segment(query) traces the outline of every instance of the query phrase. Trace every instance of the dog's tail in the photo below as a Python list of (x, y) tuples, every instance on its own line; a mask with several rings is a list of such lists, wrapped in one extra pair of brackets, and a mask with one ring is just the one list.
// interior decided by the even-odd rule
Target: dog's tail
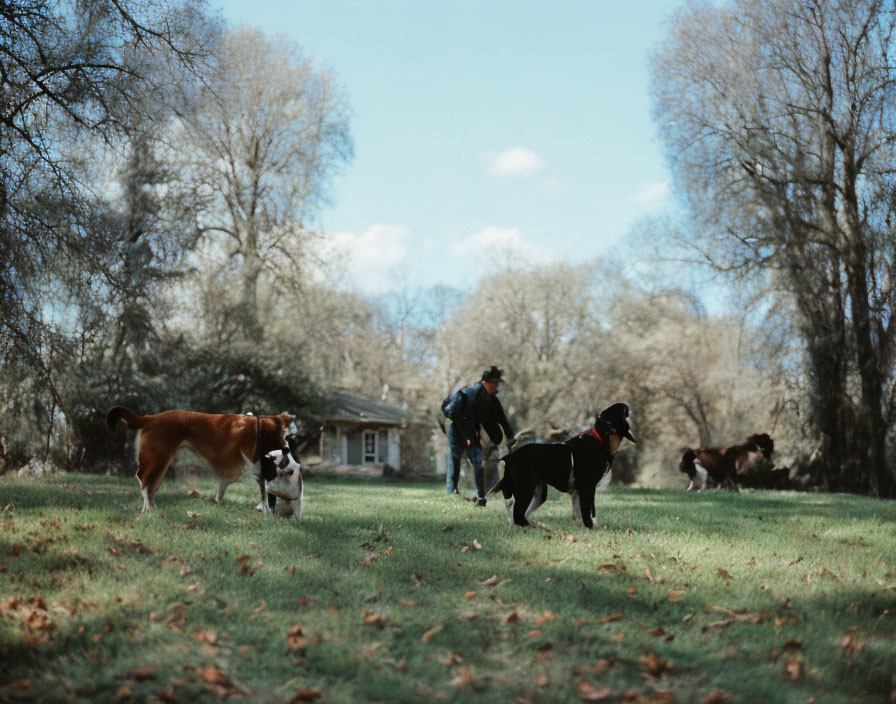
[(129, 428), (140, 429), (145, 425), (143, 416), (139, 416), (130, 410), (122, 406), (115, 406), (107, 413), (107, 423), (110, 429), (114, 429), (119, 421), (122, 419)]
[(506, 485), (505, 482), (508, 476), (507, 467), (507, 461), (511, 454), (507, 454), (499, 459), (499, 462), (504, 462), (505, 466), (504, 474), (500, 480), (495, 484), (491, 490), (487, 492), (486, 496), (490, 495), (500, 490), (504, 490)]
[(491, 490), (487, 492), (486, 496), (490, 495), (504, 488), (504, 483), (505, 479), (502, 477), (494, 486)]

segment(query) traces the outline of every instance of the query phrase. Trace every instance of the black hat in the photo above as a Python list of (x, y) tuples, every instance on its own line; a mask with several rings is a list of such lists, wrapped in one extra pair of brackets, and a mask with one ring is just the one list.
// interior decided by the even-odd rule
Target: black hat
[(630, 415), (630, 409), (628, 405), (620, 402), (616, 403), (605, 409), (599, 415), (597, 419), (615, 430), (622, 436), (636, 443), (630, 432), (630, 425), (627, 419)]
[(483, 372), (481, 378), (482, 380), (497, 379), (502, 379), (503, 371), (495, 366), (491, 366), (491, 367)]

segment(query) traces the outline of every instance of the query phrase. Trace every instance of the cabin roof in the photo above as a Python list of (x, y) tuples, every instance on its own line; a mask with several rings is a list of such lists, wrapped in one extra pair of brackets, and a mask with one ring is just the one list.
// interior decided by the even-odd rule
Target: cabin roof
[(324, 422), (340, 422), (357, 424), (380, 425), (400, 425), (411, 423), (420, 422), (413, 412), (401, 407), (379, 400), (371, 399), (351, 392), (339, 390), (330, 394), (331, 410), (325, 415)]

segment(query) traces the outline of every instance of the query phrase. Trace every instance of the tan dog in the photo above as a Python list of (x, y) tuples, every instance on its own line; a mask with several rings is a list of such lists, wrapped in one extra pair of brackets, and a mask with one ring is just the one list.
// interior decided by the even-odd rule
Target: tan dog
[(295, 418), (286, 412), (273, 416), (259, 416), (228, 414), (208, 414), (178, 410), (173, 410), (154, 415), (140, 416), (119, 405), (111, 409), (107, 415), (107, 423), (112, 430), (121, 419), (128, 427), (139, 430), (136, 443), (138, 468), (136, 476), (140, 484), (144, 502), (142, 511), (146, 512), (154, 508), (154, 496), (178, 449), (186, 445), (208, 462), (219, 478), (219, 486), (214, 500), (221, 502), (228, 485), (239, 479), (244, 467), (248, 466), (259, 483), (264, 507), (268, 507), (265, 480), (276, 478), (276, 468), (272, 460), (264, 458), (267, 453), (286, 446), (286, 431)]

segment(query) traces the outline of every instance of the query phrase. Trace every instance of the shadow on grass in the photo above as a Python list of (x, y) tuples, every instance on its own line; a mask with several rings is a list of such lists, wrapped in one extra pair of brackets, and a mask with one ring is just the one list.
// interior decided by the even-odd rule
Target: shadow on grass
[[(611, 529), (590, 532), (568, 521), (569, 499), (545, 507), (550, 523), (573, 532), (580, 542), (558, 550), (564, 531), (551, 534), (506, 526), (503, 511), (471, 509), (444, 499), (439, 488), (417, 483), (320, 477), (308, 483), (307, 521), (292, 523), (254, 513), (245, 496), (254, 496), (254, 486), (242, 487), (219, 505), (189, 496), (184, 485), (165, 483), (155, 515), (143, 518), (134, 479), (63, 477), (47, 482), (0, 484), (0, 503), (39, 517), (45, 508), (79, 509), (117, 518), (127, 514), (130, 536), (137, 536), (158, 554), (114, 543), (127, 557), (131, 548), (149, 570), (159, 571), (172, 549), (162, 548), (168, 538), (181, 549), (203, 540), (190, 579), (204, 585), (206, 596), (185, 596), (182, 588), (165, 592), (158, 577), (158, 601), (87, 615), (62, 626), (52, 644), (35, 650), (13, 641), (0, 645), (12, 662), (36, 668), (59, 657), (75, 670), (94, 658), (114, 661), (117, 674), (128, 662), (116, 651), (128, 647), (117, 637), (92, 641), (111, 622), (114, 631), (127, 631), (134, 619), (145, 621), (151, 608), (166, 614), (179, 603), (185, 604), (188, 625), (185, 634), (145, 635), (141, 647), (169, 649), (172, 637), (200, 660), (192, 630), (227, 617), (233, 621), (233, 647), (252, 648), (252, 660), (235, 668), (238, 676), (251, 679), (259, 662), (282, 667), (294, 656), (285, 650), (285, 632), (302, 618), (300, 598), (313, 597), (317, 613), (333, 607), (328, 628), (345, 639), (310, 647), (306, 660), (316, 675), (346, 687), (358, 687), (358, 670), (374, 666), (351, 660), (359, 642), (375, 638), (397, 659), (407, 660), (417, 678), (444, 681), (446, 671), (421, 644), (421, 634), (437, 622), (445, 627), (438, 637), (453, 647), (483, 654), (483, 665), (501, 660), (533, 662), (539, 653), (554, 653), (580, 664), (606, 658), (619, 661), (615, 681), (642, 682), (639, 658), (652, 653), (674, 661), (676, 683), (707, 677), (708, 683), (774, 701), (807, 696), (818, 689), (886, 700), (894, 655), (892, 639), (846, 656), (838, 639), (859, 623), (887, 631), (886, 611), (896, 612), (896, 592), (865, 583), (833, 585), (826, 593), (803, 591), (791, 600), (729, 590), (725, 606), (766, 612), (763, 622), (712, 625), (725, 619), (709, 603), (717, 597), (696, 586), (678, 600), (668, 598), (677, 578), (659, 586), (634, 569), (600, 569), (601, 563), (615, 563), (603, 542), (625, 540), (628, 527), (638, 534), (667, 533), (681, 543), (720, 544), (813, 521), (835, 525), (846, 516), (859, 521), (895, 521), (893, 504), (854, 496), (708, 492), (701, 494), (634, 490), (612, 492), (598, 496), (598, 526), (607, 522)], [(145, 576), (122, 575), (108, 560), (86, 565), (83, 559), (52, 551), (31, 553), (11, 568), (29, 577), (92, 570), (89, 578), (124, 586)], [(782, 683), (783, 660), (769, 657), (789, 640), (819, 676), (810, 682)], [(265, 567), (243, 576), (227, 538), (233, 534), (251, 538)], [(366, 610), (387, 613), (390, 627), (379, 631), (360, 620)], [(372, 672), (397, 690), (395, 699), (414, 699), (414, 687)], [(424, 501), (409, 500), (393, 512), (389, 501), (422, 489)], [(531, 616), (549, 611), (561, 617), (540, 626), (535, 637)], [(0, 535), (2, 555), (23, 537)], [(468, 693), (470, 701), (494, 699), (494, 690)], [(110, 694), (113, 681), (107, 677), (95, 691)], [(385, 488), (388, 494), (361, 501), (359, 496)], [(524, 694), (523, 682), (510, 682), (509, 691)], [(180, 667), (176, 657), (164, 656), (173, 672)], [(48, 579), (46, 588), (58, 593), (64, 586)], [(484, 547), (461, 552), (476, 537)], [(505, 618), (511, 611), (524, 614), (518, 623)], [(472, 609), (479, 617), (468, 621), (458, 617)], [(255, 616), (254, 606), (263, 600), (268, 608)], [(586, 552), (583, 543), (593, 540), (595, 548)], [(484, 584), (494, 573), (499, 584)], [(650, 634), (663, 627), (665, 638)]]

